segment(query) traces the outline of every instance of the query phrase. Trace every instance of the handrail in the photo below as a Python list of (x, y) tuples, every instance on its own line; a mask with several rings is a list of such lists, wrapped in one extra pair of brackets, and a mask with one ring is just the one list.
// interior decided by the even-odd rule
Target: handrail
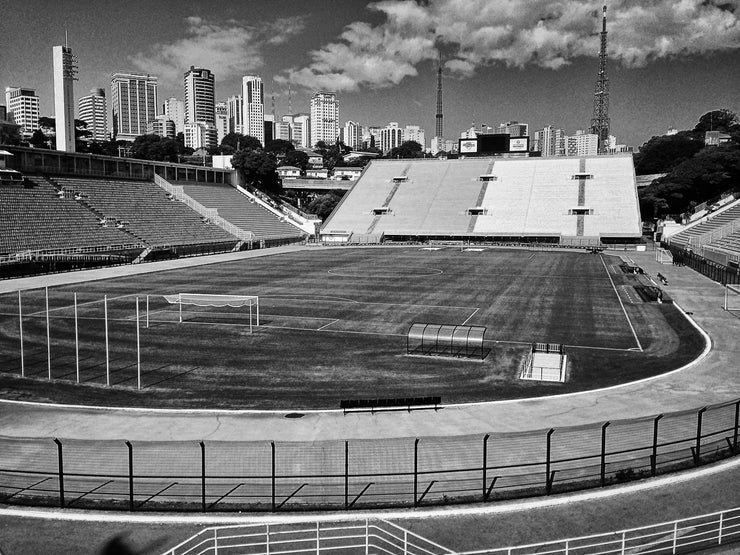
[(729, 222), (718, 229), (713, 230), (696, 237), (689, 237), (688, 246), (695, 250), (707, 244), (721, 239), (730, 234), (740, 230), (740, 218)]
[(202, 216), (208, 219), (232, 235), (243, 241), (254, 241), (255, 239), (253, 232), (244, 230), (238, 227), (219, 216), (217, 209), (208, 208), (194, 200), (193, 198), (185, 194), (182, 186), (174, 186), (162, 177), (155, 173), (154, 178), (155, 183), (170, 194), (177, 200), (182, 202)]

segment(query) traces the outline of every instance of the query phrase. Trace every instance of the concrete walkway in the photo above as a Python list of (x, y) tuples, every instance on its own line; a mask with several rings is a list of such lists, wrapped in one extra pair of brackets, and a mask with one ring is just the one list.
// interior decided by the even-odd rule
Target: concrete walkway
[[(712, 349), (704, 358), (680, 370), (648, 380), (602, 390), (544, 398), (448, 406), (438, 412), (428, 411), (343, 414), (339, 411), (306, 411), (303, 417), (286, 419), (284, 412), (230, 411), (167, 411), (128, 409), (66, 407), (0, 402), (0, 435), (20, 437), (49, 437), (90, 439), (167, 440), (271, 440), (290, 441), (431, 436), (532, 430), (640, 417), (685, 410), (740, 398), (740, 320), (722, 310), (724, 288), (688, 268), (655, 263), (652, 252), (628, 254), (651, 275), (664, 274), (670, 283), (665, 289), (712, 339)], [(299, 250), (306, 247), (292, 247), (209, 257), (208, 263)], [(93, 274), (89, 277), (79, 273), (43, 277), (53, 285), (88, 279), (105, 279), (111, 275)], [(0, 283), (7, 290), (42, 286), (29, 279)], [(175, 268), (174, 262), (198, 264), (200, 258), (162, 263), (151, 271)], [(113, 270), (116, 276), (134, 274), (139, 267), (121, 267)]]

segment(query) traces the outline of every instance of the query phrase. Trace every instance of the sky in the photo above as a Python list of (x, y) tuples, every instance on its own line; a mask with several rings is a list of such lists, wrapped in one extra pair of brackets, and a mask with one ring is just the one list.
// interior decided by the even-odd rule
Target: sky
[(607, 5), (611, 133), (623, 144), (637, 146), (671, 128), (690, 129), (705, 112), (724, 107), (740, 114), (740, 0), (385, 0), (374, 2), (351, 0), (126, 0), (0, 0), (0, 85), (35, 88), (41, 100), (41, 115), (53, 115), (52, 46), (64, 43), (66, 28), (69, 45), (79, 60), (79, 80), (75, 85), (75, 100), (100, 86), (109, 98), (111, 72), (148, 72), (159, 77), (159, 102), (173, 95), (183, 100), (183, 73), (192, 65), (210, 69), (215, 73), (217, 101), (239, 93), (242, 74), (260, 74), (265, 84), (265, 113), (272, 113), (272, 96), (277, 114), (308, 112), (310, 95), (321, 89), (337, 92), (341, 123), (349, 119), (364, 125), (421, 125), (429, 142), (435, 131), (437, 59), (442, 52), (444, 137), (455, 138), (474, 123), (492, 125), (514, 120), (530, 124), (530, 133), (549, 124), (571, 133), (588, 128), (593, 110), (593, 91), (597, 72), (602, 6)]

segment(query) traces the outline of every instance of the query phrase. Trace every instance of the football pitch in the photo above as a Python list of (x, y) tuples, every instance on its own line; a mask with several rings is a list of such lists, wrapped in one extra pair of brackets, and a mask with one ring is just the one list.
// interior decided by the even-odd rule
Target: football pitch
[[(341, 399), (440, 395), (444, 404), (550, 395), (607, 386), (655, 375), (676, 368), (698, 356), (704, 341), (674, 305), (643, 302), (633, 287), (635, 276), (621, 272), (618, 257), (583, 253), (501, 249), (417, 248), (325, 248), (249, 259), (53, 288), (48, 291), (48, 314), (45, 290), (22, 291), (20, 312), (18, 294), (0, 295), (0, 394), (7, 398), (112, 406), (287, 409), (338, 408)], [(491, 351), (484, 360), (406, 355), (406, 334), (413, 323), (486, 326), (485, 345)], [(528, 382), (517, 378), (533, 342), (564, 344), (569, 358), (566, 383)], [(182, 314), (162, 297), (181, 293), (259, 296), (259, 324), (248, 308), (183, 306)]]

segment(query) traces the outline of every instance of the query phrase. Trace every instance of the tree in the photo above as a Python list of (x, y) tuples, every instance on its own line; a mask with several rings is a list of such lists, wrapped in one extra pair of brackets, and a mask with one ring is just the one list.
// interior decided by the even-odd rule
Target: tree
[(21, 137), (19, 129), (19, 126), (11, 125), (0, 125), (0, 144), (13, 145), (19, 145), (21, 142)]
[(387, 158), (419, 158), (423, 156), (423, 149), (422, 145), (415, 141), (404, 141), (401, 145), (390, 150)]
[(703, 133), (707, 131), (718, 131), (728, 133), (740, 131), (740, 121), (735, 113), (727, 109), (722, 109), (714, 110), (702, 115), (694, 129), (694, 131)]
[(303, 173), (308, 165), (308, 156), (305, 152), (301, 151), (294, 150), (287, 153), (283, 161), (284, 164), (297, 167), (299, 167)]
[(252, 150), (261, 149), (262, 145), (257, 138), (239, 133), (231, 132), (224, 136), (220, 145), (222, 154), (232, 154), (232, 153), (243, 149)]
[(699, 139), (695, 138), (688, 132), (682, 132), (678, 134), (653, 137), (642, 146), (639, 153), (634, 158), (636, 175), (644, 175), (669, 172), (680, 163), (692, 157), (704, 147), (703, 136)]
[(242, 149), (234, 154), (231, 162), (233, 167), (239, 171), (244, 178), (247, 184), (251, 185), (267, 192), (274, 194), (279, 194), (282, 189), (278, 175), (276, 171), (277, 165), (273, 157), (261, 150), (250, 150)]
[(154, 134), (137, 136), (131, 147), (131, 156), (138, 159), (173, 162), (178, 162), (179, 156), (185, 154), (184, 150), (176, 140), (171, 139)]
[(40, 129), (36, 129), (33, 133), (29, 141), (30, 145), (36, 148), (47, 149), (51, 148), (49, 144), (49, 137)]
[(312, 200), (306, 207), (306, 211), (310, 213), (315, 214), (323, 220), (325, 220), (329, 216), (341, 199), (344, 193), (345, 192), (332, 192), (323, 195), (319, 195)]
[(295, 146), (289, 141), (281, 139), (273, 139), (265, 144), (265, 151), (272, 154), (276, 156), (285, 155), (290, 152), (295, 150)]

